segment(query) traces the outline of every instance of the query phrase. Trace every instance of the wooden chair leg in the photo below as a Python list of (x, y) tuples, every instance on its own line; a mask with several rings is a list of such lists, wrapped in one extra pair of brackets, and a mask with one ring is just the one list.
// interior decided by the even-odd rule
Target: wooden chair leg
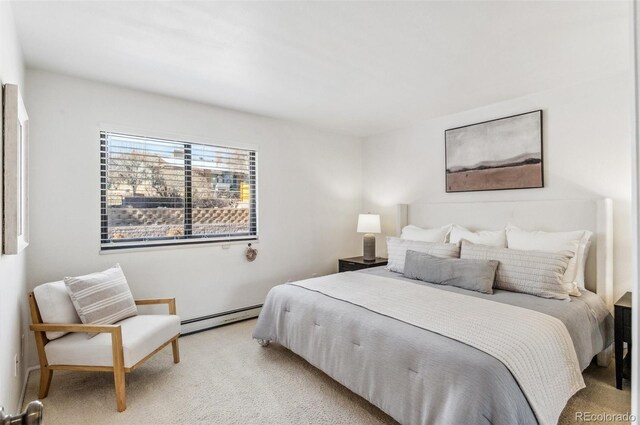
[(125, 376), (124, 363), (121, 328), (118, 329), (112, 333), (112, 342), (113, 364), (115, 391), (117, 410), (119, 412), (126, 410), (126, 392), (125, 383), (126, 385)]
[(176, 337), (172, 342), (172, 346), (174, 363), (176, 364), (180, 362), (180, 358), (179, 347), (178, 338)]
[(47, 367), (41, 366), (40, 371), (40, 384), (38, 396), (39, 399), (43, 399), (47, 397), (52, 379), (53, 371)]
[(126, 388), (125, 384), (126, 382), (125, 377), (125, 373), (124, 368), (114, 368), (114, 375), (115, 391), (117, 410), (119, 412), (123, 412), (126, 408)]

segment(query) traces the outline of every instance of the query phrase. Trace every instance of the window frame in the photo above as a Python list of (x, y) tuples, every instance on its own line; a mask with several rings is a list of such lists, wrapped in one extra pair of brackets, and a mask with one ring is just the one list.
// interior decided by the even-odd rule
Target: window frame
[[(126, 129), (110, 126), (101, 126), (99, 130), (99, 143), (100, 165), (99, 169), (100, 215), (100, 226), (99, 248), (101, 253), (127, 250), (200, 245), (237, 243), (259, 240), (258, 201), (258, 150), (255, 145), (237, 144), (222, 144), (196, 137), (188, 137), (171, 134), (158, 134), (152, 131), (145, 131)], [(108, 208), (107, 204), (108, 194), (107, 138), (106, 134), (112, 134), (140, 139), (152, 139), (168, 143), (180, 144), (185, 150), (185, 183), (191, 170), (191, 163), (190, 153), (192, 145), (201, 145), (218, 148), (234, 149), (247, 151), (250, 155), (249, 168), (250, 183), (249, 218), (249, 231), (231, 234), (211, 235), (194, 235), (186, 230), (191, 227), (192, 217), (192, 185), (185, 185), (184, 220), (183, 227), (186, 234), (177, 236), (155, 237), (151, 239), (141, 238), (131, 238), (124, 242), (107, 242), (109, 229), (108, 222)]]

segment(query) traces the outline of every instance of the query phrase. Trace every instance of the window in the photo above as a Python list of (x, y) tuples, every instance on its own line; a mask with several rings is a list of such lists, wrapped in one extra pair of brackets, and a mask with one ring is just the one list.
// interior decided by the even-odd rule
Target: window
[(101, 153), (101, 250), (161, 245), (257, 239), (256, 196), (256, 177), (257, 155), (254, 150), (217, 146), (128, 135), (102, 131), (100, 135)]

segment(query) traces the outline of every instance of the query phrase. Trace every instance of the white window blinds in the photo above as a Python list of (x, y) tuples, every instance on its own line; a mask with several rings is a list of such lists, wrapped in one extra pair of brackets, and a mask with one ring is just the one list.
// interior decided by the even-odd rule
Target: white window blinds
[(100, 135), (101, 153), (101, 246), (102, 250), (160, 245), (237, 240), (253, 240), (257, 238), (257, 179), (257, 153), (253, 150), (209, 145), (121, 134), (102, 131)]

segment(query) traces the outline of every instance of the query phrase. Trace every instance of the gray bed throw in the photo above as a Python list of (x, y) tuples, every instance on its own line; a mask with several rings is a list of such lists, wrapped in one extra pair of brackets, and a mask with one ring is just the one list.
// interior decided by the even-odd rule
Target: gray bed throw
[[(506, 425), (539, 423), (530, 404), (508, 368), (493, 356), (458, 341), (367, 309), (299, 286), (281, 285), (270, 290), (253, 334), (254, 338), (276, 342), (288, 348), (354, 392), (364, 397), (402, 424), (448, 425), (453, 424)], [(497, 290), (491, 295), (468, 291), (454, 287), (422, 283), (418, 286), (430, 286), (439, 290), (460, 293), (536, 310), (560, 319), (569, 330), (582, 370), (586, 367), (593, 356), (612, 343), (612, 318), (598, 296), (587, 291), (572, 303), (564, 303), (523, 294)], [(359, 273), (390, 277), (400, 282), (415, 282), (380, 267)]]
[(568, 399), (585, 386), (571, 338), (564, 324), (554, 317), (528, 309), (421, 286), (384, 277), (366, 275), (358, 273), (340, 273), (332, 275), (290, 283), (356, 305), (414, 326), (440, 334), (480, 350), (500, 360), (511, 372), (523, 391), (541, 425), (555, 425)]

